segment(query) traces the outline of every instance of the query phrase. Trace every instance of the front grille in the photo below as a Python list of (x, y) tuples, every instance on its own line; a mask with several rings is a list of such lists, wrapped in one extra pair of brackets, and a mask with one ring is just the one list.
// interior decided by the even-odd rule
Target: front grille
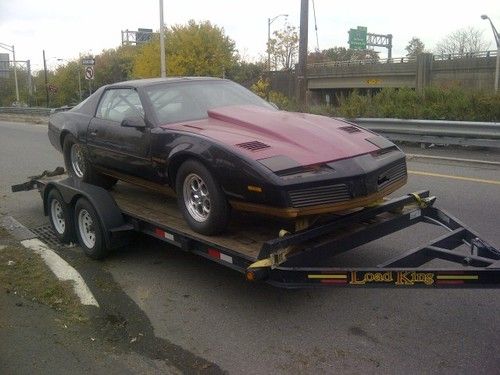
[(246, 149), (250, 151), (257, 151), (262, 149), (269, 148), (270, 146), (261, 142), (257, 141), (249, 141), (251, 142), (247, 142), (238, 144), (235, 145), (238, 147)]
[(385, 171), (379, 175), (378, 180), (378, 189), (380, 190), (393, 183), (399, 180), (404, 179), (407, 175), (406, 163), (403, 162), (396, 165)]
[(347, 201), (351, 198), (349, 192), (347, 185), (343, 184), (337, 184), (333, 185), (324, 186), (302, 189), (292, 190), (288, 193), (293, 207), (297, 207), (297, 208), (317, 205), (337, 203)]

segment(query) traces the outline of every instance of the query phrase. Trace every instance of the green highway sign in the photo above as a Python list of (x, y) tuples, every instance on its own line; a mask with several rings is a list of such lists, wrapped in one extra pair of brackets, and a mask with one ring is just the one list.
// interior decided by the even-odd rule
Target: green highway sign
[(350, 29), (348, 33), (349, 35), (349, 47), (352, 49), (366, 49), (367, 39), (367, 27), (359, 26), (358, 25), (357, 29)]

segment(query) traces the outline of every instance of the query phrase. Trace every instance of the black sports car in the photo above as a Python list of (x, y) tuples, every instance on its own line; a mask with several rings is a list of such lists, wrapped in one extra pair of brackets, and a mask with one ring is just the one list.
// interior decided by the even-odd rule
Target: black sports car
[(405, 156), (394, 144), (382, 137), (348, 122), (309, 114), (280, 111), (244, 88), (228, 80), (198, 77), (137, 80), (104, 86), (70, 111), (54, 113), (49, 120), (49, 137), (53, 146), (63, 153), (68, 173), (83, 181), (109, 188), (119, 179), (151, 188), (175, 193), (183, 215), (193, 229), (204, 234), (220, 233), (227, 225), (231, 208), (268, 214), (288, 218), (341, 211), (371, 204), (405, 184), (407, 177)]

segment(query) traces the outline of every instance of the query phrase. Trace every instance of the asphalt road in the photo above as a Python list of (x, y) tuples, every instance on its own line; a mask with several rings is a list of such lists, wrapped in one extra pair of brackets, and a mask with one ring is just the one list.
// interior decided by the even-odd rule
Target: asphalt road
[[(500, 302), (498, 290), (344, 289), (330, 289), (289, 291), (245, 282), (240, 274), (198, 257), (177, 251), (156, 241), (144, 238), (102, 262), (83, 260), (85, 268), (94, 268), (109, 272), (122, 290), (145, 314), (153, 328), (155, 335), (215, 364), (231, 373), (359, 373), (364, 372), (387, 373), (465, 373), (490, 374), (499, 372)], [(397, 193), (428, 189), (438, 197), (437, 204), (469, 224), (494, 245), (500, 247), (500, 166), (418, 159), (409, 161), (409, 184)], [(36, 226), (46, 222), (41, 209), (41, 201), (35, 192), (10, 194), (10, 184), (22, 182), (25, 177), (62, 164), (62, 158), (48, 143), (45, 126), (0, 122), (0, 213), (12, 215), (28, 226)], [(372, 259), (374, 252), (387, 253), (393, 250), (412, 247), (435, 232), (425, 227), (402, 233), (364, 247), (351, 256), (344, 257), (345, 264), (354, 265)], [(452, 149), (450, 156), (479, 160), (485, 151), (477, 150)], [(409, 148), (410, 153), (447, 154), (446, 150)], [(500, 161), (500, 153), (487, 152), (487, 159)], [(79, 254), (79, 248), (66, 250)]]

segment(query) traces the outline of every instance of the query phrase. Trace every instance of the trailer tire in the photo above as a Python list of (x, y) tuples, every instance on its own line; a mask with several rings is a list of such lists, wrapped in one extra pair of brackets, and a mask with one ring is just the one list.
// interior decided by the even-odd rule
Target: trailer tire
[(86, 198), (79, 198), (75, 204), (74, 219), (78, 241), (87, 256), (93, 259), (101, 259), (108, 255), (109, 251), (107, 247), (102, 225), (98, 215), (92, 204)]
[(117, 179), (109, 176), (103, 175), (97, 172), (90, 161), (86, 150), (84, 146), (78, 142), (74, 136), (69, 134), (64, 137), (63, 146), (63, 153), (66, 170), (70, 176), (81, 181), (102, 187), (108, 190), (116, 184)]
[(70, 205), (65, 203), (60, 193), (56, 188), (52, 188), (47, 195), (47, 204), (49, 220), (57, 238), (63, 243), (69, 243), (75, 241), (76, 236), (73, 215)]
[(201, 162), (191, 159), (187, 159), (179, 168), (176, 178), (176, 192), (178, 205), (185, 219), (193, 230), (204, 235), (214, 235), (223, 232), (226, 228), (229, 220), (230, 212), (230, 206), (220, 185), (216, 180), (211, 173)]

